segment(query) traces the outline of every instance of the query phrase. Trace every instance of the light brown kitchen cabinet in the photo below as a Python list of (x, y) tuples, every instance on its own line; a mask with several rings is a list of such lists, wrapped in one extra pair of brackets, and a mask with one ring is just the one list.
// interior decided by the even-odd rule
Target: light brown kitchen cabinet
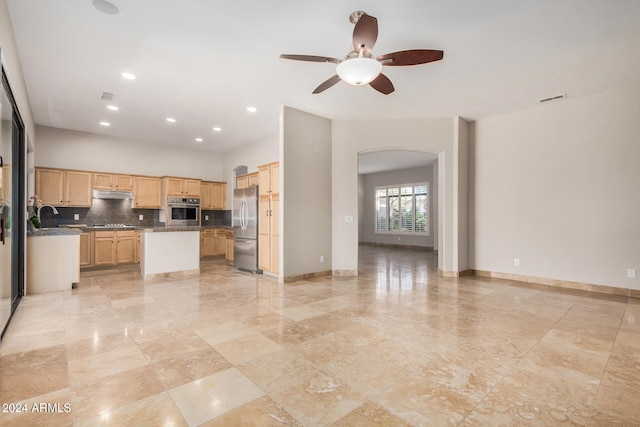
[(201, 180), (197, 179), (173, 177), (162, 177), (162, 183), (163, 193), (165, 196), (184, 197), (200, 197), (200, 191)]
[(134, 230), (118, 231), (108, 231), (96, 231), (94, 237), (94, 266), (105, 265), (111, 265), (127, 263), (133, 263), (135, 258)]
[(226, 183), (220, 182), (215, 182), (203, 181), (201, 184), (201, 199), (200, 206), (201, 210), (222, 210), (226, 209)]
[(258, 167), (259, 180), (258, 178), (259, 192), (259, 196), (269, 196), (273, 194), (279, 194), (279, 162), (274, 162), (264, 165)]
[(134, 176), (134, 204), (135, 208), (158, 209), (162, 207), (162, 200), (161, 193), (162, 188), (161, 179), (157, 177), (141, 176)]
[(93, 175), (93, 189), (99, 189), (121, 191), (133, 191), (134, 185), (134, 177), (130, 175), (104, 173), (100, 172), (95, 172)]
[(56, 206), (64, 206), (64, 171), (56, 169), (48, 169), (36, 168), (36, 173), (35, 192), (38, 196), (43, 204), (48, 204)]
[(43, 204), (48, 204), (56, 206), (91, 207), (92, 201), (92, 173), (89, 172), (70, 170), (36, 168), (36, 192)]
[(66, 206), (83, 207), (90, 207), (92, 204), (92, 190), (91, 186), (92, 180), (91, 173), (78, 171), (66, 171), (65, 190)]
[(231, 230), (227, 230), (226, 233), (226, 243), (225, 260), (228, 262), (233, 263), (234, 259), (234, 242), (233, 231)]
[(93, 265), (92, 255), (93, 251), (93, 232), (84, 231), (80, 236), (80, 267), (87, 267)]
[(243, 175), (237, 177), (237, 183), (236, 188), (240, 189), (247, 188), (253, 186), (258, 185), (259, 181), (259, 173), (257, 172), (247, 174)]
[(116, 264), (115, 239), (115, 231), (96, 231), (94, 234), (94, 266), (107, 265), (112, 265)]
[(139, 231), (134, 231), (134, 239), (135, 247), (134, 256), (134, 260), (135, 264), (140, 262), (141, 254), (141, 232)]
[(222, 229), (217, 229), (206, 229), (201, 232), (201, 246), (200, 244), (201, 257), (214, 256), (225, 256), (226, 254), (227, 243), (226, 230)]
[(116, 239), (116, 264), (129, 263), (135, 262), (135, 232), (131, 230), (127, 231), (115, 231)]
[(258, 226), (259, 268), (270, 273), (279, 274), (279, 163), (275, 162), (263, 166), (259, 166), (259, 221)]
[(236, 178), (236, 189), (244, 189), (249, 187), (249, 180), (247, 175), (241, 175)]

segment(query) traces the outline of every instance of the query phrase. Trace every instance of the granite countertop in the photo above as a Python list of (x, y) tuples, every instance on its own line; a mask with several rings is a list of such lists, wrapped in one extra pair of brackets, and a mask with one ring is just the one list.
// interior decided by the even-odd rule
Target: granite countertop
[(62, 228), (43, 228), (37, 231), (33, 231), (27, 230), (27, 237), (52, 236), (74, 235), (78, 235), (82, 234), (82, 229)]
[(200, 232), (203, 228), (199, 226), (174, 226), (170, 227), (161, 227), (143, 228), (139, 228), (139, 230), (146, 233), (161, 232), (173, 232), (196, 231)]
[[(45, 235), (42, 233), (53, 231), (53, 233), (47, 235), (80, 234), (86, 231), (128, 231), (151, 232), (166, 232), (189, 231), (201, 231), (207, 229), (222, 229), (230, 231), (233, 231), (233, 227), (229, 226), (208, 225), (200, 226), (172, 226), (168, 227), (162, 226), (139, 226), (117, 227), (96, 227), (85, 224), (64, 224), (57, 227), (59, 228), (49, 228), (45, 231), (35, 232), (38, 235)], [(73, 233), (65, 233), (69, 231)]]

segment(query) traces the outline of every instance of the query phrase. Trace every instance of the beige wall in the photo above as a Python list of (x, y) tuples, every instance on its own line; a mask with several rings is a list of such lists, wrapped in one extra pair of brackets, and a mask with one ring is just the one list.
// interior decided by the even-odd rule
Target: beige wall
[(258, 166), (272, 162), (279, 161), (279, 132), (275, 132), (257, 140), (249, 142), (224, 153), (223, 166), (223, 180), (229, 184), (227, 187), (228, 195), (228, 201), (232, 201), (233, 187), (234, 174), (233, 171), (236, 167), (244, 165), (248, 167), (248, 172), (256, 172)]
[[(280, 224), (281, 236), (281, 276), (286, 278), (311, 273), (332, 271), (332, 218), (331, 214), (332, 194), (331, 121), (327, 119), (284, 106), (282, 113), (281, 134), (282, 161), (281, 166), (281, 220)], [(325, 262), (319, 261), (322, 255)]]
[[(436, 118), (438, 119), (334, 120), (332, 127), (332, 145), (333, 189), (332, 193), (333, 213), (333, 268), (337, 271), (352, 272), (358, 269), (358, 182), (357, 164), (359, 153), (383, 150), (401, 150), (420, 151), (438, 154), (438, 197), (439, 201), (438, 262), (440, 270), (453, 273), (467, 269), (464, 257), (460, 260), (460, 252), (467, 252), (466, 247), (459, 246), (468, 237), (459, 235), (461, 224), (458, 217), (466, 221), (466, 213), (461, 211), (466, 207), (459, 201), (466, 197), (467, 182), (454, 177), (465, 165), (468, 141), (464, 140), (468, 124), (459, 118)], [(345, 222), (346, 215), (355, 218), (353, 223)]]
[(48, 127), (38, 126), (36, 130), (35, 165), (41, 167), (51, 167), (158, 176), (166, 175), (199, 178), (207, 180), (223, 181), (223, 154), (202, 150), (192, 149), (115, 137)]
[[(640, 275), (634, 279), (627, 278), (627, 268), (635, 268), (640, 273), (640, 98), (640, 84), (574, 99), (570, 98), (527, 110), (481, 120), (475, 122), (472, 136), (471, 205), (471, 265), (473, 269), (634, 289), (640, 289)], [(520, 258), (520, 267), (514, 266), (514, 258)]]

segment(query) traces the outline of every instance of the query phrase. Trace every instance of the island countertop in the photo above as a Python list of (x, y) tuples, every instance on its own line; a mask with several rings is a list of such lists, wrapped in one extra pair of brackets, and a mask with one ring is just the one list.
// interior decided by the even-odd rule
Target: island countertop
[(138, 228), (139, 231), (146, 233), (169, 232), (175, 232), (196, 231), (200, 231), (204, 228), (200, 226), (174, 226), (170, 227), (158, 227), (142, 228)]
[(36, 231), (27, 230), (27, 237), (52, 236), (78, 235), (82, 234), (82, 230), (78, 229), (68, 228), (43, 228)]

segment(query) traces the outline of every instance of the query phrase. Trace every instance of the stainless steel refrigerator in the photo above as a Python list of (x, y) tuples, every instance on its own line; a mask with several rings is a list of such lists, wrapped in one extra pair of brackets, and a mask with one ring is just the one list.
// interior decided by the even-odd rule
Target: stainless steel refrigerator
[(258, 186), (254, 186), (244, 189), (234, 189), (233, 212), (234, 246), (234, 266), (239, 269), (256, 273), (262, 273), (258, 266), (258, 205), (259, 201), (258, 194)]

